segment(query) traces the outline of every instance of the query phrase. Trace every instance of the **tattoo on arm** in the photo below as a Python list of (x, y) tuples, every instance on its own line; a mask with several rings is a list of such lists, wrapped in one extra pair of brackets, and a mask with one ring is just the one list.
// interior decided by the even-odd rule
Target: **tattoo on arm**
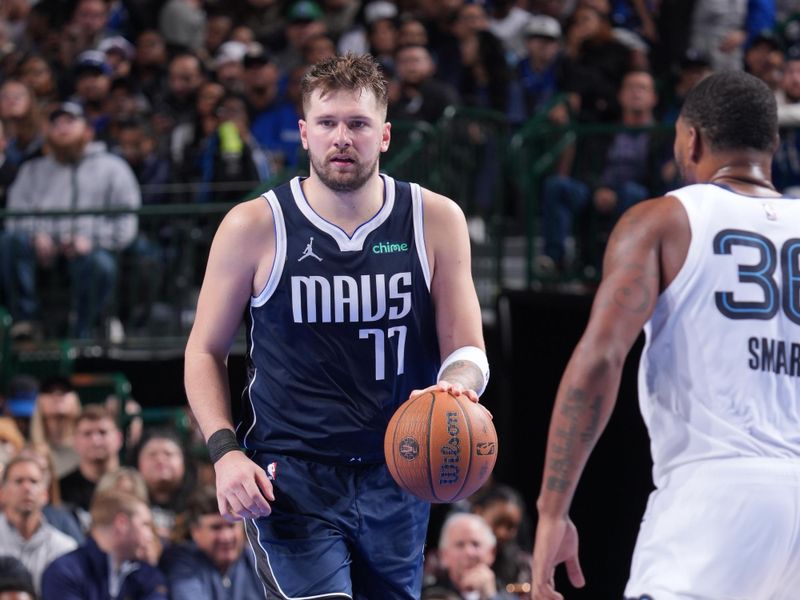
[(636, 314), (640, 314), (647, 311), (653, 299), (650, 283), (647, 281), (655, 278), (655, 273), (649, 273), (645, 265), (632, 263), (621, 266), (627, 275), (619, 286), (613, 290), (612, 301), (618, 307)]
[(560, 409), (561, 424), (555, 431), (550, 447), (551, 459), (548, 465), (549, 472), (546, 483), (547, 490), (559, 493), (565, 493), (573, 482), (569, 478), (575, 463), (576, 446), (580, 443), (585, 445), (595, 443), (598, 434), (600, 419), (600, 410), (603, 398), (600, 394), (591, 399), (584, 390), (573, 388), (567, 391), (566, 398)]
[(460, 360), (456, 360), (445, 368), (440, 379), (453, 383), (461, 384), (465, 389), (478, 390), (483, 386), (484, 381), (483, 374), (478, 366), (470, 361)]

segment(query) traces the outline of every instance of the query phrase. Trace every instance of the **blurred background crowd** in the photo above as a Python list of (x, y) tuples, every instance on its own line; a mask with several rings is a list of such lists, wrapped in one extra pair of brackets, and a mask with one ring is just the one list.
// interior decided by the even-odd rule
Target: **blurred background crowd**
[[(41, 344), (57, 338), (120, 341), (138, 331), (149, 331), (151, 346), (174, 318), (185, 334), (211, 235), (224, 209), (270, 185), (307, 171), (307, 160), (299, 144), (300, 79), (312, 63), (341, 52), (372, 53), (383, 66), (390, 85), (389, 117), (395, 134), (391, 165), (409, 164), (404, 148), (424, 160), (420, 180), (472, 148), (477, 159), (430, 185), (447, 194), (458, 180), (471, 180), (470, 197), (449, 193), (465, 207), (476, 249), (492, 235), (498, 218), (508, 232), (528, 236), (529, 283), (597, 278), (605, 239), (622, 210), (681, 184), (671, 157), (673, 128), (686, 92), (705, 75), (719, 69), (744, 69), (766, 82), (776, 95), (782, 132), (773, 173), (774, 184), (788, 195), (800, 191), (800, 11), (795, 0), (117, 0), (1, 0), (0, 19), (0, 305), (4, 306), (3, 339)], [(251, 598), (260, 591), (240, 525), (223, 522), (217, 513), (212, 476), (202, 442), (187, 415), (183, 427), (143, 428), (136, 403), (83, 402), (69, 377), (8, 378), (11, 355), (3, 341), (5, 417), (0, 417), (0, 549), (23, 562), (0, 559), (0, 591), (18, 588), (33, 597), (54, 598), (77, 563), (52, 561), (78, 547), (83, 573), (108, 596), (169, 593), (172, 598)], [(523, 591), (528, 573), (522, 549), (531, 541), (523, 500), (514, 490), (494, 482), (440, 526), (448, 510), (437, 511), (431, 535), (426, 598), (465, 598), (463, 580), (481, 580), (481, 600)], [(106, 554), (115, 566), (130, 565), (109, 578)], [(441, 137), (449, 122), (461, 137)]]

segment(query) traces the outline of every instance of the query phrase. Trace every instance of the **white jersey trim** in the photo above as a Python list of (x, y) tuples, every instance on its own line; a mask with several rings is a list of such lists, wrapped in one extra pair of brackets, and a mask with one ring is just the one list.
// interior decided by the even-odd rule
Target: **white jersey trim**
[(697, 204), (684, 194), (685, 187), (671, 192), (665, 195), (676, 198), (680, 203), (686, 213), (690, 234), (689, 246), (683, 264), (674, 278), (661, 294), (661, 297), (671, 296), (679, 293), (686, 288), (700, 264), (701, 254), (700, 241), (702, 237), (702, 232), (694, 231), (693, 226), (700, 223)]
[(255, 297), (251, 297), (251, 306), (260, 307), (264, 305), (275, 291), (279, 282), (284, 268), (287, 251), (286, 228), (283, 213), (279, 202), (273, 190), (263, 195), (272, 211), (273, 215), (275, 239), (275, 255), (268, 279), (262, 291)]
[(431, 276), (424, 234), (424, 206), (421, 188), (418, 184), (412, 182), (411, 187), (413, 218), (413, 224), (415, 241), (418, 257), (425, 279), (426, 284), (429, 292), (431, 285)]
[(299, 177), (292, 178), (290, 186), (297, 207), (310, 222), (320, 230), (330, 235), (338, 244), (340, 251), (344, 252), (361, 251), (367, 236), (383, 224), (390, 215), (394, 206), (395, 194), (395, 184), (393, 179), (386, 175), (380, 174), (384, 181), (384, 201), (380, 210), (371, 218), (359, 226), (351, 237), (338, 226), (320, 216), (309, 204), (303, 192)]

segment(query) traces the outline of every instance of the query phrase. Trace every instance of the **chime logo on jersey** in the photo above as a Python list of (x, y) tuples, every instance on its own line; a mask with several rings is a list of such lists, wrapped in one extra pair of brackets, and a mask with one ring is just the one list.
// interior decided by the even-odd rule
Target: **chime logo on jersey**
[(385, 274), (362, 275), (358, 278), (346, 275), (322, 276), (291, 276), (291, 290), (293, 317), (294, 323), (355, 323), (380, 321), (386, 317), (391, 320), (401, 319), (411, 312), (412, 294), (412, 281), (410, 272), (400, 272), (390, 276), (387, 283)]
[(384, 254), (402, 252), (407, 252), (409, 248), (408, 242), (380, 242), (372, 245), (372, 252), (375, 254)]

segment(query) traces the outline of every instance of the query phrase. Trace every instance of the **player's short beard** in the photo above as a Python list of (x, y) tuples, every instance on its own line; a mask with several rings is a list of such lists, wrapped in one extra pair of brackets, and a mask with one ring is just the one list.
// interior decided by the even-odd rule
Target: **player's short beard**
[(356, 168), (353, 172), (345, 173), (341, 173), (339, 177), (333, 174), (330, 164), (326, 159), (320, 160), (309, 152), (309, 158), (315, 173), (323, 184), (330, 189), (336, 192), (353, 192), (363, 187), (376, 171), (379, 159), (379, 154), (370, 165), (362, 162), (355, 162)]

